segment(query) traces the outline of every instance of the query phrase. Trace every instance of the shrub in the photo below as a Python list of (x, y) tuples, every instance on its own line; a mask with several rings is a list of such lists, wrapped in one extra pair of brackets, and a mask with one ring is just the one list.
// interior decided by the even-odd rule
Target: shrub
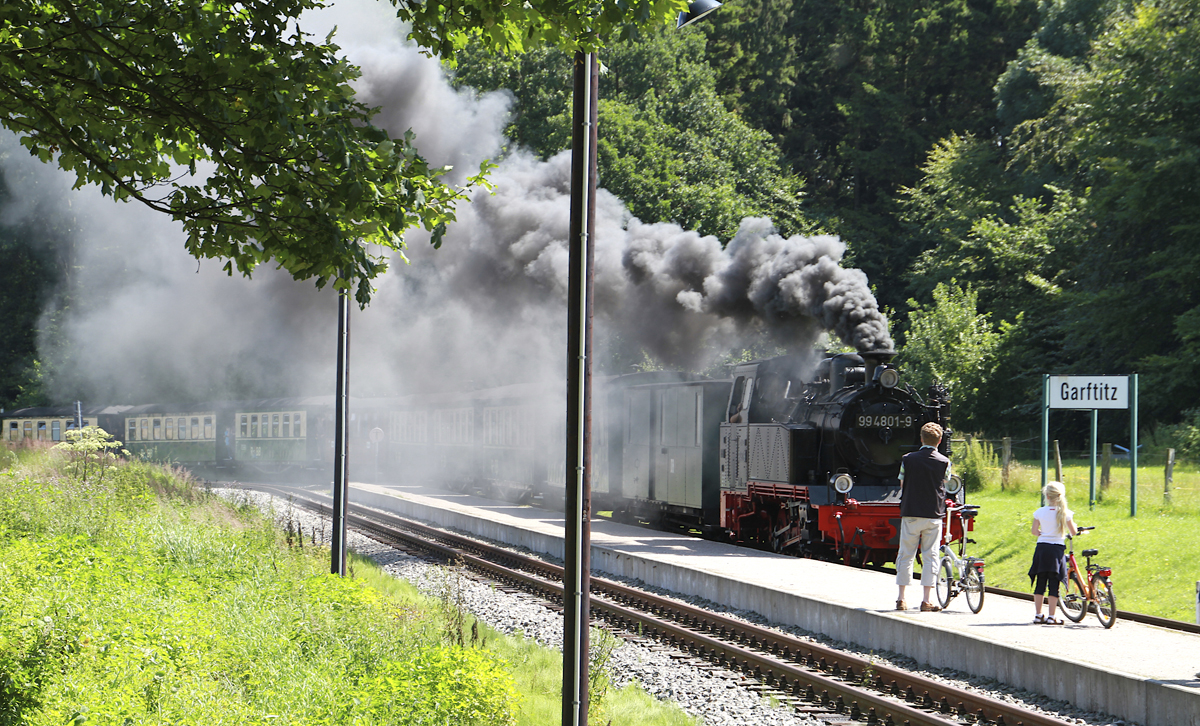
[(999, 485), (1001, 475), (999, 457), (990, 443), (972, 436), (968, 436), (962, 446), (956, 450), (954, 460), (954, 471), (962, 478), (965, 489), (969, 492), (979, 491)]
[(1176, 449), (1177, 457), (1182, 459), (1195, 460), (1200, 458), (1200, 408), (1193, 408), (1184, 412), (1184, 419), (1181, 423), (1163, 428), (1171, 447)]

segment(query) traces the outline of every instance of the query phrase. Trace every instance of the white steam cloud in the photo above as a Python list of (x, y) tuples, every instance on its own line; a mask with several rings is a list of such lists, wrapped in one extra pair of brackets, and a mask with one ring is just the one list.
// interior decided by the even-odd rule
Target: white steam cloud
[[(0, 224), (17, 225), (33, 216), (60, 218), (70, 225), (76, 265), (66, 279), (70, 306), (47, 310), (42, 348), (65, 362), (54, 372), (58, 396), (131, 403), (165, 399), (324, 394), (333, 390), (336, 297), (267, 267), (251, 280), (226, 277), (215, 260), (198, 263), (184, 251), (182, 231), (169, 219), (133, 204), (115, 204), (92, 189), (70, 190), (71, 177), (29, 158), (10, 135), (0, 138), (0, 166), (12, 196), (0, 210)], [(352, 393), (357, 395), (402, 393), (563, 377), (565, 353), (569, 154), (543, 162), (517, 152), (493, 172), (496, 194), (480, 193), (462, 208), (441, 249), (434, 251), (419, 232), (408, 238), (411, 266), (395, 259), (368, 310), (352, 315)], [(640, 346), (672, 365), (702, 366), (719, 353), (766, 335), (788, 346), (812, 346), (826, 330), (861, 350), (891, 348), (887, 325), (861, 271), (841, 268), (845, 245), (835, 237), (780, 237), (767, 219), (746, 219), (728, 245), (668, 223), (646, 223), (631, 217), (621, 201), (602, 190), (597, 199), (595, 303), (598, 339), (611, 346)], [(375, 121), (397, 135), (412, 127), (421, 153), (436, 165), (453, 165), (459, 181), (500, 150), (509, 101), (505, 93), (480, 95), (452, 90), (439, 65), (405, 44), (387, 4), (363, 0), (314, 17), (304, 28), (321, 37), (337, 21), (337, 43), (365, 71), (360, 89), (369, 104), (383, 109)]]

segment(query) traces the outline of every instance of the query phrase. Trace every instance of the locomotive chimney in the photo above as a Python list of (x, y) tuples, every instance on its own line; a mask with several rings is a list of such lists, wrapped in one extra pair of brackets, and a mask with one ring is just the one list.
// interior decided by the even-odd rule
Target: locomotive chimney
[(875, 350), (864, 352), (858, 354), (865, 360), (865, 382), (869, 384), (874, 380), (875, 373), (878, 366), (887, 364), (898, 354), (892, 350)]

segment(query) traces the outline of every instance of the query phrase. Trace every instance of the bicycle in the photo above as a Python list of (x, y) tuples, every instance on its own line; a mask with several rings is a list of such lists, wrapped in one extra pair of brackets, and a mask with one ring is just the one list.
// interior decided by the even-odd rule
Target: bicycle
[[(944, 611), (948, 606), (950, 601), (960, 593), (965, 593), (967, 603), (972, 613), (979, 613), (982, 608), (984, 600), (984, 559), (966, 556), (966, 544), (975, 542), (967, 537), (968, 523), (978, 514), (979, 505), (946, 506), (946, 520), (938, 565), (938, 574), (935, 587), (940, 606)], [(949, 543), (951, 515), (955, 512), (959, 513), (963, 525), (957, 555)]]
[[(1098, 554), (1098, 549), (1085, 549), (1080, 552), (1088, 561), (1085, 569), (1080, 568), (1074, 554), (1072, 536), (1067, 535), (1066, 539), (1070, 542), (1069, 553), (1067, 557), (1068, 575), (1064, 593), (1060, 599), (1060, 607), (1067, 618), (1075, 623), (1081, 622), (1089, 610), (1093, 610), (1103, 626), (1107, 629), (1112, 627), (1116, 620), (1117, 613), (1111, 577), (1111, 568), (1092, 563), (1090, 559)], [(1078, 532), (1091, 530), (1095, 527), (1077, 527)]]

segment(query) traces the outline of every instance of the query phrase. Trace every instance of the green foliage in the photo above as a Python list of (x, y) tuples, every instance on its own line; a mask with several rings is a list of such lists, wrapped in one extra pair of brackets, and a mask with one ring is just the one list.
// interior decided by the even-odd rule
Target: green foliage
[(1000, 464), (999, 457), (990, 443), (978, 437), (968, 436), (962, 444), (954, 450), (953, 471), (960, 476), (967, 492), (974, 492), (1000, 485)]
[[(666, 31), (642, 33), (637, 39), (618, 42), (600, 52), (603, 69), (600, 84), (598, 167), (601, 185), (625, 201), (635, 216), (648, 222), (675, 221), (686, 228), (730, 239), (745, 216), (769, 216), (785, 234), (814, 230), (815, 224), (800, 211), (802, 180), (787, 172), (778, 150), (767, 134), (751, 127), (724, 106), (716, 92), (714, 71), (705, 63), (705, 38), (697, 33)], [(482, 90), (511, 89), (516, 97), (513, 119), (507, 131), (514, 143), (530, 148), (545, 159), (570, 145), (571, 58), (556, 48), (511, 58), (489, 54), (478, 44), (464, 50), (463, 61), (455, 71), (455, 82)]]
[(452, 60), (474, 38), (490, 51), (503, 54), (518, 53), (545, 45), (555, 46), (567, 51), (595, 51), (614, 35), (626, 38), (662, 25), (688, 6), (683, 0), (601, 0), (597, 2), (580, 2), (576, 0), (528, 0), (522, 3), (499, 2), (495, 0), (469, 0), (457, 3), (433, 2), (408, 2), (393, 0), (401, 19), (411, 23), (412, 27), (409, 37), (436, 55)]
[(323, 6), (322, 0), (275, 0), (247, 5), (221, 0), (39, 2), (13, 0), (0, 8), (0, 124), (17, 133), (31, 154), (75, 174), (79, 185), (93, 183), (117, 200), (134, 200), (183, 222), (192, 255), (227, 260), (226, 271), (248, 274), (258, 265), (272, 259), (299, 279), (315, 279), (320, 287), (331, 279), (358, 280), (357, 299), (365, 305), (371, 293), (369, 281), (386, 269), (382, 256), (368, 251), (371, 244), (399, 250), (405, 230), (418, 225), (432, 231), (436, 245), (465, 190), (448, 187), (417, 152), (410, 134), (395, 140), (369, 122), (373, 112), (355, 99), (351, 85), (360, 72), (337, 55), (336, 44), (308, 42), (289, 22), (304, 11)]
[(1061, 271), (1058, 279), (1041, 273), (1038, 277), (1062, 293), (1058, 304), (1027, 313), (1039, 326), (1044, 340), (1034, 342), (1062, 372), (1113, 373), (1143, 372), (1143, 416), (1172, 421), (1198, 396), (1195, 322), (1200, 305), (1191, 283), (1200, 273), (1200, 206), (1190, 192), (1200, 181), (1200, 140), (1192, 120), (1200, 97), (1194, 60), (1200, 52), (1200, 9), (1187, 0), (1110, 1), (1106, 0), (1066, 0), (1046, 4), (1043, 25), (998, 87), (1004, 115), (1014, 128), (1005, 145), (1006, 168), (1026, 181), (1048, 181), (1074, 199), (1062, 215), (1011, 215), (1008, 220), (1036, 237), (1050, 229), (1047, 272)]
[(94, 426), (86, 426), (81, 429), (68, 429), (65, 433), (63, 441), (53, 447), (67, 459), (67, 474), (83, 485), (102, 484), (106, 474), (118, 459), (118, 452), (128, 454), (120, 449), (121, 443), (105, 430)]
[(1171, 447), (1175, 448), (1178, 457), (1182, 459), (1186, 458), (1195, 461), (1200, 461), (1200, 408), (1193, 408), (1183, 412), (1184, 419), (1178, 424), (1165, 427), (1162, 432)]
[(925, 307), (910, 299), (911, 310), (898, 361), (913, 384), (919, 389), (935, 383), (945, 386), (951, 394), (956, 423), (969, 429), (973, 427), (974, 419), (981, 411), (981, 391), (989, 381), (995, 365), (996, 353), (1006, 334), (1007, 327), (1002, 325), (999, 331), (993, 328), (986, 313), (977, 312), (978, 294), (969, 286), (961, 288), (952, 280), (950, 285), (940, 284), (933, 290), (933, 303)]
[[(106, 525), (82, 533), (78, 520), (83, 514), (68, 483), (80, 484), (70, 463), (43, 455), (27, 457), (0, 479), (0, 723), (43, 725), (69, 723), (285, 723), (512, 724), (516, 698), (504, 664), (485, 651), (439, 645), (436, 628), (401, 595), (385, 595), (356, 581), (327, 575), (328, 552), (287, 548), (279, 531), (268, 521), (231, 510), (200, 493), (179, 497), (187, 482), (164, 485), (168, 472), (142, 464), (117, 465), (103, 480), (88, 479), (90, 502), (109, 519)], [(131, 494), (142, 497), (138, 507), (123, 503)]]
[[(901, 188), (919, 180), (919, 166), (934, 143), (955, 133), (991, 137), (993, 124), (992, 91), (996, 78), (1035, 28), (1037, 3), (1032, 0), (1003, 0), (986, 4), (952, 0), (875, 3), (832, 3), (815, 0), (749, 0), (724, 6), (700, 30), (710, 37), (710, 55), (718, 75), (718, 91), (748, 123), (769, 132), (796, 173), (807, 181), (808, 211), (849, 242), (853, 260), (877, 283), (898, 278), (921, 249), (898, 223), (895, 201)], [(877, 292), (885, 305), (898, 306), (904, 302), (903, 290), (882, 284)]]

